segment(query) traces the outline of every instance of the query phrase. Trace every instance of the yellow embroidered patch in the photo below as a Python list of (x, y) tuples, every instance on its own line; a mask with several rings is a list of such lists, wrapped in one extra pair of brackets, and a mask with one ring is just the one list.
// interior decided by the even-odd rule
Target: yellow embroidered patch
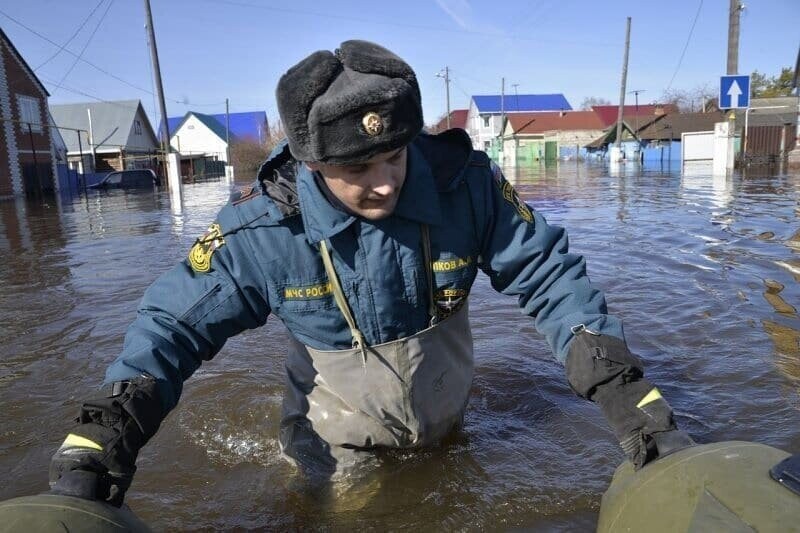
[(209, 228), (203, 236), (197, 239), (195, 243), (189, 252), (188, 257), (192, 269), (196, 272), (204, 273), (211, 271), (211, 258), (215, 250), (225, 244), (220, 225), (215, 222)]
[(332, 294), (332, 286), (330, 282), (325, 283), (301, 287), (286, 287), (284, 290), (284, 298), (287, 300), (303, 300), (323, 298)]
[(466, 295), (468, 291), (461, 289), (454, 289), (442, 289), (436, 293), (437, 298), (453, 298), (462, 297)]
[(533, 215), (528, 206), (519, 198), (518, 194), (509, 181), (503, 181), (502, 186), (502, 192), (504, 199), (513, 205), (516, 209), (521, 218), (522, 218), (529, 223), (533, 222)]
[(456, 258), (448, 260), (441, 260), (433, 262), (433, 272), (449, 272), (459, 270), (471, 264), (473, 259), (469, 256), (465, 258)]
[(456, 311), (460, 309), (465, 301), (468, 294), (467, 290), (455, 288), (439, 289), (435, 294), (436, 305), (441, 319), (449, 316)]

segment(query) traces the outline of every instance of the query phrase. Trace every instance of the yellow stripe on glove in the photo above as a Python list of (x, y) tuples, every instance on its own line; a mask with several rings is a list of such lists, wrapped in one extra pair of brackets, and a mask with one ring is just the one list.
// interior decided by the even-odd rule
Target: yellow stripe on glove
[(653, 388), (647, 395), (642, 398), (637, 405), (637, 408), (641, 408), (648, 404), (653, 402), (659, 399), (662, 399), (662, 396), (660, 392), (657, 388)]
[(103, 451), (103, 447), (87, 438), (74, 434), (69, 433), (61, 447), (78, 447), (89, 448), (100, 451)]

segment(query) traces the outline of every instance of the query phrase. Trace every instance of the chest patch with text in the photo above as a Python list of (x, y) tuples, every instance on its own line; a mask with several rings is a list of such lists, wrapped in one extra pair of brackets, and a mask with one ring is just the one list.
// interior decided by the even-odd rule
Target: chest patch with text
[(288, 287), (284, 288), (283, 293), (284, 299), (288, 301), (307, 300), (311, 300), (324, 298), (332, 294), (332, 286), (330, 282), (304, 286)]
[(442, 272), (450, 272), (460, 270), (472, 264), (472, 257), (468, 256), (464, 258), (455, 258), (443, 260), (438, 260), (432, 263), (433, 272), (439, 273)]

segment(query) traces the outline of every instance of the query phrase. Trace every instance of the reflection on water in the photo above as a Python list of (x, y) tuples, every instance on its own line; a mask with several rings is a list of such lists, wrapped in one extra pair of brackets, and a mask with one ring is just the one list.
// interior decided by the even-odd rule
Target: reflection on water
[[(138, 473), (127, 502), (157, 530), (204, 529), (529, 529), (570, 531), (592, 529), (602, 493), (622, 455), (596, 407), (575, 397), (544, 342), (510, 299), (494, 293), (486, 279), (479, 276), (470, 302), (476, 350), (476, 371), (464, 431), (439, 447), (419, 452), (392, 452), (380, 456), (381, 467), (365, 480), (309, 491), (300, 487), (293, 469), (278, 455), (277, 436), (283, 387), (285, 332), (277, 320), (230, 340), (222, 352), (187, 382), (182, 401), (140, 456)], [(700, 167), (681, 175), (667, 170), (620, 165), (611, 175), (603, 168), (572, 161), (506, 173), (523, 198), (552, 222), (568, 227), (572, 249), (587, 256), (590, 276), (606, 291), (611, 311), (624, 317), (629, 344), (648, 362), (648, 373), (673, 404), (680, 424), (701, 442), (744, 438), (800, 452), (800, 320), (796, 309), (800, 298), (800, 175), (713, 178)], [(23, 202), (0, 202), (0, 355), (0, 467), (13, 482), (0, 487), (0, 499), (46, 490), (47, 461), (67, 430), (78, 400), (92, 393), (119, 347), (143, 290), (162, 272), (184, 257), (193, 240), (203, 232), (229, 194), (224, 184), (186, 185), (180, 210), (171, 205), (168, 193), (96, 193), (41, 205)]]

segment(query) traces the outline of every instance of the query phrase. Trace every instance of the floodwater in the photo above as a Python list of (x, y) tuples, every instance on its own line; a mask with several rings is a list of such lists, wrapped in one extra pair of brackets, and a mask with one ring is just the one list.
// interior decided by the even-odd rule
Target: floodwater
[[(220, 354), (188, 380), (181, 402), (139, 457), (139, 471), (126, 500), (133, 510), (156, 530), (295, 529), (330, 530), (592, 530), (603, 493), (622, 455), (595, 405), (575, 397), (532, 322), (517, 311), (515, 299), (496, 294), (481, 274), (472, 293), (471, 311), (476, 348), (476, 373), (463, 432), (437, 449), (388, 455), (374, 475), (351, 486), (343, 482), (324, 491), (307, 491), (280, 455), (277, 443), (285, 334), (278, 320), (230, 340)], [(743, 439), (800, 452), (800, 174), (769, 176), (755, 171), (725, 179), (630, 168), (610, 176), (607, 169), (567, 162), (555, 167), (507, 173), (521, 195), (552, 222), (568, 227), (572, 249), (587, 256), (590, 277), (605, 290), (611, 311), (624, 317), (630, 347), (648, 362), (648, 372), (674, 407), (680, 425), (701, 442)], [(94, 193), (60, 202), (0, 202), (0, 445), (1, 499), (46, 491), (48, 459), (68, 431), (79, 400), (92, 394), (117, 351), (143, 291), (159, 274), (181, 259), (227, 198), (227, 186), (219, 182), (186, 186), (182, 210), (171, 208), (168, 193)]]

